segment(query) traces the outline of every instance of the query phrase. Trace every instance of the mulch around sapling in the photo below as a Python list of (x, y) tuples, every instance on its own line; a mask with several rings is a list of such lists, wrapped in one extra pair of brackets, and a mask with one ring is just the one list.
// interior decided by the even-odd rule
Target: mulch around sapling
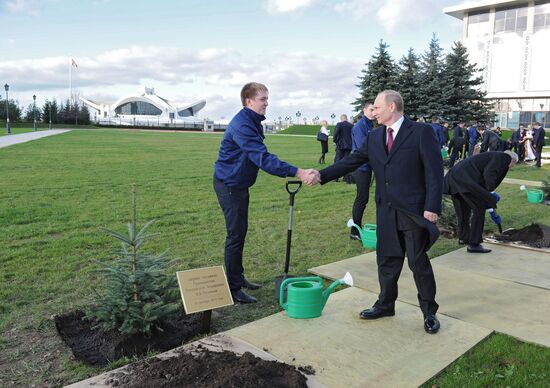
[[(111, 373), (104, 383), (114, 387), (132, 388), (145, 387), (171, 388), (180, 387), (214, 388), (227, 387), (252, 388), (263, 387), (278, 387), (307, 388), (307, 378), (293, 366), (275, 361), (263, 360), (246, 351), (242, 356), (229, 351), (213, 352), (199, 345), (192, 351), (179, 351), (177, 356), (161, 359), (156, 357), (129, 365), (121, 371)], [(313, 374), (314, 370), (310, 367), (298, 368), (306, 374)]]
[(498, 234), (493, 236), (496, 240), (503, 242), (515, 242), (535, 248), (550, 248), (550, 228), (543, 224), (534, 223), (521, 229), (512, 229), (504, 231), (502, 234)]
[(63, 341), (70, 347), (75, 358), (89, 365), (98, 366), (103, 366), (124, 356), (129, 357), (144, 355), (151, 350), (162, 352), (178, 347), (200, 334), (202, 326), (202, 313), (198, 313), (186, 315), (182, 314), (161, 324), (162, 331), (156, 330), (148, 337), (142, 334), (130, 336), (122, 334), (116, 330), (106, 331), (100, 328), (93, 328), (97, 322), (84, 319), (85, 313), (79, 309), (55, 317), (54, 321), (58, 332)]

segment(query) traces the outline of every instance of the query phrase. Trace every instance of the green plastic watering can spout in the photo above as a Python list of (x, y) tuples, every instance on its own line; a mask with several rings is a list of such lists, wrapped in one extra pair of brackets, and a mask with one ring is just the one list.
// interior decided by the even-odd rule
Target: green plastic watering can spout
[(323, 309), (330, 295), (337, 286), (345, 284), (349, 286), (353, 286), (353, 279), (350, 273), (348, 272), (347, 271), (344, 277), (333, 282), (322, 294), (322, 297)]

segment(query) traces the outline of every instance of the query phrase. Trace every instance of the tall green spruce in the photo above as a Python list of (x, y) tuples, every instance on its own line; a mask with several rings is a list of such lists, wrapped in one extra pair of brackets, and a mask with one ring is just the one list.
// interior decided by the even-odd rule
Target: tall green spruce
[(447, 108), (443, 94), (445, 86), (445, 82), (442, 77), (443, 70), (442, 49), (435, 34), (433, 34), (427, 51), (422, 55), (418, 103), (418, 115), (427, 118), (435, 115), (443, 117)]
[(397, 70), (394, 62), (387, 50), (389, 46), (381, 39), (375, 53), (366, 65), (366, 69), (361, 70), (362, 75), (358, 77), (361, 81), (357, 86), (360, 91), (360, 95), (352, 104), (356, 111), (361, 111), (364, 105), (368, 101), (373, 101), (379, 92), (386, 89), (394, 89), (396, 86), (396, 80)]
[(167, 276), (166, 271), (172, 264), (166, 257), (167, 251), (160, 254), (153, 254), (142, 252), (143, 245), (157, 235), (147, 233), (147, 229), (153, 224), (154, 220), (147, 223), (139, 230), (137, 226), (136, 195), (135, 184), (132, 188), (132, 218), (128, 226), (128, 235), (123, 235), (117, 232), (108, 230), (109, 234), (120, 242), (120, 249), (116, 252), (117, 256), (112, 263), (101, 263), (102, 268), (97, 271), (104, 277), (103, 288), (101, 292), (94, 290), (97, 296), (96, 304), (89, 308), (86, 314), (87, 318), (98, 322), (97, 326), (107, 330), (117, 330), (122, 333), (130, 335), (138, 333), (150, 334), (154, 328), (161, 329), (161, 324), (164, 319), (180, 311), (182, 307), (177, 286), (177, 281), (175, 275)]
[(444, 80), (443, 93), (443, 98), (446, 103), (445, 118), (454, 123), (460, 120), (471, 121), (471, 120), (482, 121), (486, 121), (489, 117), (489, 107), (485, 97), (486, 93), (481, 90), (481, 86), (483, 82), (481, 74), (481, 69), (476, 68), (475, 64), (470, 64), (468, 58), (469, 56), (466, 47), (460, 42), (455, 42), (450, 53), (446, 56), (445, 63), (445, 69), (442, 78)]
[(408, 52), (399, 62), (399, 72), (397, 76), (397, 88), (401, 94), (405, 102), (405, 115), (412, 117), (419, 115), (419, 92), (420, 78), (419, 64), (418, 66), (419, 58), (411, 47)]

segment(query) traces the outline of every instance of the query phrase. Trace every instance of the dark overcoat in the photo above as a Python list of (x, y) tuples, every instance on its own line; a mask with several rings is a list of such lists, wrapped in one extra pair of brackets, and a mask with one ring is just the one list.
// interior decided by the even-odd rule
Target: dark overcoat
[(430, 238), (427, 249), (438, 239), (439, 231), (435, 225), (423, 217), (424, 210), (439, 214), (441, 210), (443, 177), (443, 164), (439, 143), (431, 126), (424, 123), (417, 123), (405, 118), (395, 139), (390, 154), (386, 149), (386, 127), (381, 127), (369, 132), (362, 147), (355, 152), (332, 165), (320, 171), (322, 184), (329, 182), (354, 170), (367, 161), (373, 169), (376, 181), (376, 190), (375, 194), (377, 229), (377, 254), (384, 256), (402, 256), (404, 252), (400, 244), (396, 221), (396, 211), (409, 215), (417, 224), (428, 230)]
[(451, 168), (445, 176), (443, 192), (446, 194), (470, 193), (486, 208), (496, 208), (496, 200), (490, 193), (498, 187), (508, 172), (509, 166), (512, 159), (509, 155), (503, 152), (484, 152), (466, 159), (460, 162)]
[(334, 135), (333, 138), (333, 142), (335, 143), (337, 148), (343, 150), (352, 150), (352, 131), (353, 125), (347, 121), (343, 121), (336, 124)]

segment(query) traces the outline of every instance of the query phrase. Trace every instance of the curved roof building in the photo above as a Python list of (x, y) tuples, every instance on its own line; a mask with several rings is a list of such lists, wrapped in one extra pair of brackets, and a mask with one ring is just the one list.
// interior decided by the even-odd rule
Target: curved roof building
[(137, 95), (123, 97), (112, 103), (97, 102), (83, 97), (79, 99), (89, 108), (94, 120), (101, 122), (109, 122), (113, 121), (119, 124), (136, 125), (148, 125), (173, 124), (191, 121), (197, 121), (196, 114), (207, 105), (205, 100), (200, 100), (190, 104), (175, 104), (155, 94), (154, 88), (144, 87), (140, 88)]

